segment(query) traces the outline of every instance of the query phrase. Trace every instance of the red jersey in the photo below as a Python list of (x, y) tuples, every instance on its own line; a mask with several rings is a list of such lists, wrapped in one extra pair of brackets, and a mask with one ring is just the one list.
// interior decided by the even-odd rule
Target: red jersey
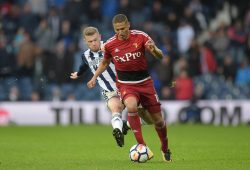
[(141, 31), (134, 30), (130, 30), (129, 37), (127, 40), (119, 40), (116, 35), (111, 38), (106, 42), (105, 47), (105, 58), (108, 59), (112, 58), (116, 68), (116, 70), (125, 71), (130, 71), (147, 70), (147, 64), (145, 56), (145, 45), (148, 40), (151, 39), (147, 34)]
[[(104, 58), (108, 59), (112, 58), (113, 62), (114, 62), (118, 77), (118, 80), (126, 81), (137, 81), (142, 80), (147, 77), (149, 77), (149, 74), (147, 72), (147, 63), (145, 55), (145, 45), (151, 38), (145, 33), (141, 31), (135, 30), (130, 30), (129, 34), (129, 38), (126, 40), (119, 40), (117, 36), (116, 35), (111, 38), (106, 42), (105, 47), (105, 53)], [(128, 79), (125, 80), (124, 79), (124, 77), (127, 77)], [(134, 74), (134, 78), (130, 79)], [(130, 73), (128, 74), (122, 74), (124, 73)]]

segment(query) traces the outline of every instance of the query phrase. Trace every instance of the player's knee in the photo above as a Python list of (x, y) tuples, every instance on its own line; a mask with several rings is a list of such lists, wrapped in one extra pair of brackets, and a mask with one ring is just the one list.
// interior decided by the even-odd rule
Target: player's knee
[(125, 106), (126, 105), (128, 112), (133, 113), (138, 112), (138, 110), (137, 106), (138, 108), (137, 103), (138, 103), (136, 97), (132, 96), (127, 96), (127, 97), (124, 102)]
[(122, 104), (119, 102), (111, 102), (108, 104), (108, 108), (112, 111), (110, 112), (121, 112), (123, 107), (122, 108)]
[(161, 113), (157, 114), (154, 114), (153, 117), (154, 123), (156, 127), (163, 127), (165, 124), (165, 122), (161, 114)]
[(160, 128), (164, 127), (165, 125), (165, 121), (163, 120), (158, 120), (160, 121), (155, 121), (154, 125), (155, 123), (155, 127)]
[(114, 112), (121, 112), (122, 110), (122, 106), (120, 105), (112, 105), (110, 108), (111, 111)]
[(127, 105), (129, 106), (126, 106), (129, 113), (133, 113), (138, 112), (137, 106), (135, 105), (136, 106), (131, 105)]

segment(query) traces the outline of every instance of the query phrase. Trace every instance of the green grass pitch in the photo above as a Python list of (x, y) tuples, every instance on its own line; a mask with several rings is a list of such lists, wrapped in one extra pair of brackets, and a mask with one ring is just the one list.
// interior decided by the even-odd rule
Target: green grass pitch
[(238, 170), (250, 169), (250, 126), (229, 127), (204, 125), (192, 125), (173, 125), (169, 126), (169, 133), (170, 147), (172, 151), (173, 163), (167, 163), (163, 162), (159, 147), (160, 145), (159, 141), (153, 126), (143, 126), (143, 132), (144, 138), (151, 149), (154, 153), (154, 158), (146, 163), (134, 163), (129, 160), (128, 153), (130, 147), (136, 143), (131, 130), (125, 138), (125, 146), (122, 148), (118, 147), (113, 139), (111, 126), (95, 125), (64, 126), (44, 127), (20, 127), (16, 126), (4, 127), (0, 127), (0, 170), (72, 170), (76, 169), (87, 170), (123, 170), (138, 169), (149, 170), (174, 169), (207, 170), (240, 169)]

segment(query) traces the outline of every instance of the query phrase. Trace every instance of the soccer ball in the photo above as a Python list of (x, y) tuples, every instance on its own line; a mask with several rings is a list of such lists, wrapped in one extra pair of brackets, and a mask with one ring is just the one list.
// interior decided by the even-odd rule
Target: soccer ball
[(130, 160), (134, 162), (143, 163), (147, 161), (149, 156), (148, 155), (148, 151), (147, 146), (146, 146), (142, 144), (136, 144), (132, 146), (129, 153)]

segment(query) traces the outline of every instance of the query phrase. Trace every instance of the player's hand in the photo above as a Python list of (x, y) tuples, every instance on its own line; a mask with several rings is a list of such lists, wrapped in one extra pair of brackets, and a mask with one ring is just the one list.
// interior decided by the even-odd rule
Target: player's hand
[(148, 40), (146, 44), (147, 49), (152, 52), (154, 52), (156, 48), (155, 43), (154, 44), (153, 40)]
[(79, 72), (74, 72), (73, 74), (72, 72), (70, 78), (73, 79), (77, 79), (78, 78), (77, 73)]
[(92, 78), (87, 84), (88, 88), (91, 88), (95, 87), (96, 83), (96, 79), (94, 78)]

